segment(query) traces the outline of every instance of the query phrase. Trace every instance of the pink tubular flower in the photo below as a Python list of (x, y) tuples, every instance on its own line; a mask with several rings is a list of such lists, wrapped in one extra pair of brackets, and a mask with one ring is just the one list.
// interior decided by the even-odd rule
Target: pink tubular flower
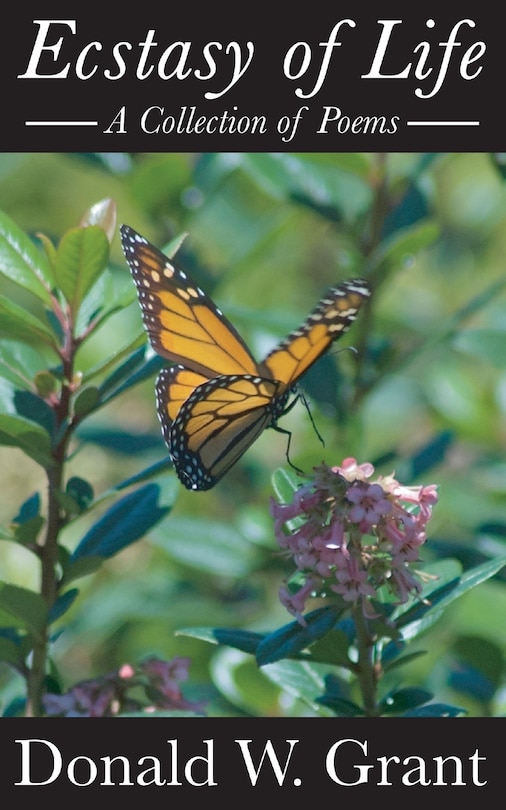
[(307, 625), (302, 614), (305, 606), (306, 599), (310, 596), (313, 589), (313, 581), (309, 577), (305, 583), (296, 593), (292, 593), (284, 586), (281, 587), (279, 591), (279, 598), (282, 605), (293, 615), (294, 615), (302, 626)]
[(188, 671), (191, 661), (186, 657), (176, 657), (168, 661), (156, 658), (150, 658), (140, 665), (139, 669), (148, 679), (151, 695), (155, 697), (157, 708), (180, 709), (190, 709), (200, 708), (186, 700), (182, 694), (179, 682), (188, 679)]
[[(284, 586), (280, 591), (281, 602), (302, 624), (306, 601), (310, 596), (332, 591), (351, 604), (361, 600), (365, 614), (371, 615), (370, 600), (378, 596), (378, 589), (385, 585), (399, 602), (404, 602), (412, 595), (417, 595), (421, 589), (420, 579), (407, 566), (419, 559), (419, 549), (426, 539), (426, 527), (437, 499), (437, 487), (433, 485), (416, 487), (403, 486), (391, 475), (371, 480), (375, 468), (369, 463), (359, 464), (354, 458), (346, 458), (341, 465), (331, 468), (324, 464), (314, 469), (312, 481), (296, 491), (290, 504), (279, 504), (271, 500), (270, 510), (274, 520), (274, 532), (280, 548), (292, 557), (299, 574), (304, 574), (305, 582), (294, 595)], [(286, 523), (296, 519), (298, 528), (287, 528)]]
[[(184, 698), (178, 683), (187, 679), (190, 659), (178, 657), (168, 661), (156, 658), (148, 659), (136, 667), (126, 663), (116, 672), (78, 683), (63, 695), (48, 693), (42, 698), (47, 716), (85, 717), (105, 717), (114, 716), (126, 711), (153, 711), (157, 709), (186, 709), (199, 712), (203, 709), (201, 703), (191, 703)], [(144, 690), (149, 706), (137, 697), (130, 696), (129, 690), (135, 690), (136, 695)]]
[(350, 486), (347, 492), (347, 498), (353, 505), (347, 514), (350, 521), (358, 526), (361, 532), (366, 533), (375, 526), (382, 517), (390, 513), (392, 505), (380, 484), (371, 484), (359, 482)]
[(115, 673), (98, 678), (84, 681), (77, 684), (66, 693), (61, 695), (49, 693), (44, 696), (43, 702), (46, 713), (50, 716), (85, 717), (102, 717), (111, 716), (117, 713), (121, 689)]
[(348, 481), (353, 482), (366, 480), (374, 473), (374, 469), (373, 465), (367, 462), (359, 465), (355, 458), (346, 458), (340, 466), (332, 467), (331, 472), (337, 472)]
[(374, 597), (376, 593), (374, 588), (368, 583), (368, 574), (366, 569), (359, 570), (358, 559), (354, 556), (349, 556), (346, 561), (345, 567), (337, 570), (335, 576), (339, 584), (330, 586), (334, 592), (341, 594), (344, 600), (350, 602), (355, 602), (361, 595)]

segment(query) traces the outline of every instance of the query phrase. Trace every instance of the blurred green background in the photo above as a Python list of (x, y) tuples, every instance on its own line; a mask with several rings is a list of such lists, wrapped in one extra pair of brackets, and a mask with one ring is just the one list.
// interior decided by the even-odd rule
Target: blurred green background
[[(395, 471), (404, 483), (437, 483), (441, 489), (424, 558), (455, 556), (466, 566), (506, 551), (506, 195), (503, 156), (483, 154), (227, 154), (0, 154), (0, 208), (31, 235), (41, 231), (57, 242), (65, 230), (76, 225), (87, 208), (107, 196), (115, 200), (119, 217), (162, 249), (175, 235), (188, 232), (178, 259), (235, 324), (258, 358), (304, 319), (328, 286), (358, 273), (376, 280), (370, 318), (361, 322), (309, 374), (305, 388), (326, 447), (322, 447), (301, 404), (281, 422), (292, 431), (291, 459), (306, 470), (323, 460), (339, 464), (348, 454), (375, 464), (379, 472)], [(276, 550), (268, 508), (271, 472), (285, 463), (286, 437), (268, 430), (227, 477), (210, 492), (194, 494), (181, 489), (175, 509), (150, 535), (107, 562), (101, 570), (80, 583), (81, 591), (54, 646), (54, 655), (67, 686), (153, 654), (192, 656), (191, 677), (186, 693), (208, 698), (210, 714), (295, 714), (312, 712), (258, 671), (246, 656), (177, 634), (178, 629), (203, 625), (271, 630), (290, 619), (277, 602), (277, 590), (288, 569)], [(428, 653), (409, 667), (410, 683), (424, 685), (476, 715), (505, 714), (506, 605), (505, 577), (499, 575), (458, 602), (422, 641)], [(83, 445), (70, 464), (70, 472), (90, 480), (97, 494), (166, 455), (156, 415), (152, 380), (124, 394), (83, 426)], [(132, 287), (132, 303), (106, 323), (80, 357), (83, 368), (93, 366), (101, 352), (126, 343), (142, 327), (139, 308), (117, 235), (110, 259), (119, 284)], [(25, 498), (45, 487), (38, 467), (17, 450), (0, 449), (0, 524), (9, 523)], [(28, 551), (0, 542), (0, 579), (37, 589), (38, 572)], [(5, 700), (16, 694), (17, 683), (0, 670), (0, 687)], [(341, 345), (360, 349), (360, 387), (354, 384), (355, 357)], [(85, 527), (75, 524), (63, 539), (73, 549)]]

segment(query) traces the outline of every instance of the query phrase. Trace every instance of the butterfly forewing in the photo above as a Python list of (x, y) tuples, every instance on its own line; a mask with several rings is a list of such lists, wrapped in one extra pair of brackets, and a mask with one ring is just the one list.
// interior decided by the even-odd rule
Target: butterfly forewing
[(130, 227), (123, 225), (121, 229), (122, 246), (136, 285), (145, 327), (154, 350), (173, 363), (181, 364), (210, 379), (219, 374), (258, 374), (257, 365), (248, 348), (233, 326), (213, 303), (211, 299), (180, 270), (174, 261), (166, 256)]
[(354, 321), (358, 311), (365, 299), (369, 297), (370, 291), (367, 282), (362, 279), (352, 279), (330, 289), (298, 330), (293, 331), (269, 353), (261, 365), (262, 369), (267, 368), (272, 377), (283, 382), (288, 387), (293, 386), (300, 378), (328, 348), (336, 340), (347, 331)]

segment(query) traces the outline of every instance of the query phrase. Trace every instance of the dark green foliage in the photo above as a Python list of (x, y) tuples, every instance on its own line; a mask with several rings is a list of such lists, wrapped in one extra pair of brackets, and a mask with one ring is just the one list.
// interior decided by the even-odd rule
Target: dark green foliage
[[(303, 479), (285, 463), (286, 437), (268, 431), (214, 491), (198, 495), (179, 491), (159, 430), (154, 403), (154, 379), (164, 361), (147, 350), (135, 290), (119, 247), (114, 212), (160, 247), (189, 232), (177, 258), (231, 318), (256, 356), (297, 327), (328, 286), (352, 275), (365, 275), (373, 284), (372, 308), (361, 316), (341, 345), (315, 365), (302, 383), (323, 447), (299, 404), (281, 423), (291, 431), (290, 459), (304, 470), (353, 456), (406, 483), (438, 483), (441, 493), (419, 570), (430, 576), (420, 599), (402, 606), (383, 600), (370, 621), (378, 676), (376, 714), (411, 717), (504, 715), (505, 637), (504, 373), (505, 369), (504, 168), (499, 157), (486, 155), (224, 154), (127, 155), (121, 175), (103, 156), (26, 155), (15, 169), (4, 155), (0, 180), (0, 408), (1, 481), (0, 644), (2, 712), (20, 714), (19, 676), (30, 683), (33, 657), (44, 657), (39, 690), (47, 674), (55, 689), (68, 690), (77, 678), (74, 659), (89, 669), (78, 677), (96, 677), (151, 654), (192, 656), (192, 680), (210, 695), (211, 714), (359, 716), (366, 714), (356, 663), (356, 628), (347, 606), (337, 598), (308, 612), (305, 626), (289, 618), (278, 602), (277, 590), (294, 572), (274, 544), (268, 497), (288, 502)], [(103, 201), (81, 220), (90, 192), (90, 177), (115, 198), (115, 206)], [(52, 587), (38, 594), (40, 567), (52, 572)], [(41, 232), (58, 235), (52, 244)]]

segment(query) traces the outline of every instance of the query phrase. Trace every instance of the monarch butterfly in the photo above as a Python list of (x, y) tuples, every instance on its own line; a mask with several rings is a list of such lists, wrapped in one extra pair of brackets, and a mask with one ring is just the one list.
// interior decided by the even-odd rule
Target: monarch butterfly
[(361, 305), (370, 294), (367, 282), (361, 279), (350, 280), (330, 289), (300, 327), (289, 334), (260, 363), (256, 362), (247, 346), (234, 327), (206, 294), (171, 260), (130, 227), (123, 224), (120, 229), (123, 250), (137, 288), (145, 328), (154, 350), (173, 364), (160, 372), (156, 385), (157, 407), (163, 435), (179, 479), (189, 490), (207, 490), (214, 486), (268, 426), (277, 429), (277, 420), (292, 406), (288, 402), (300, 377), (352, 324)]

